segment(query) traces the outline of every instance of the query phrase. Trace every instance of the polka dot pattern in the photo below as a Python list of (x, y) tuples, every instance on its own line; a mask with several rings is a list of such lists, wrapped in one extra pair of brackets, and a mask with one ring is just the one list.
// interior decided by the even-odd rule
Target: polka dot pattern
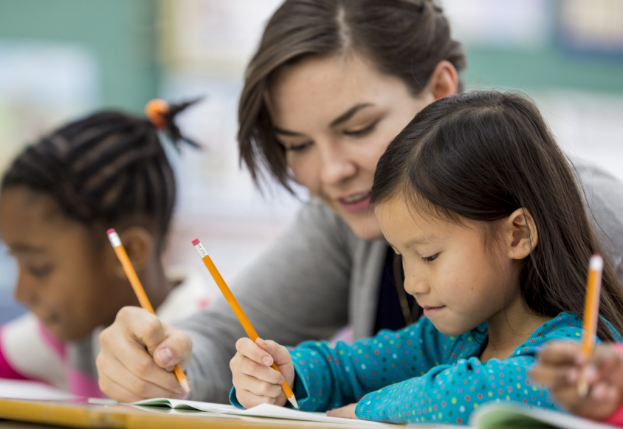
[(359, 340), (350, 345), (340, 342), (332, 346), (325, 342), (306, 342), (290, 350), (297, 374), (294, 390), (301, 409), (308, 411), (323, 411), (357, 402), (356, 415), (362, 419), (400, 423), (427, 423), (467, 425), (472, 412), (487, 402), (502, 402), (546, 409), (558, 409), (545, 389), (533, 385), (528, 373), (536, 359), (536, 355), (544, 343), (555, 340), (580, 338), (582, 321), (576, 316), (561, 312), (557, 317), (542, 325), (505, 360), (493, 359), (483, 363), (478, 359), (486, 339), (486, 324), (460, 336), (450, 336), (440, 333), (428, 319), (422, 318), (416, 323), (400, 331), (381, 331), (375, 337)]

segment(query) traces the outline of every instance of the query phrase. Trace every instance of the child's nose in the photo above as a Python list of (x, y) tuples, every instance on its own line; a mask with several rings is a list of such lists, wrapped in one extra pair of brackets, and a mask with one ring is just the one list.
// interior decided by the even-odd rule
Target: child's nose
[(429, 281), (426, 278), (413, 275), (414, 276), (406, 276), (404, 284), (405, 290), (408, 293), (414, 296), (420, 295), (424, 295), (430, 291)]
[(18, 280), (14, 290), (14, 297), (16, 301), (25, 305), (30, 306), (34, 304), (36, 300), (36, 295), (34, 287), (25, 277), (21, 272), (18, 277)]

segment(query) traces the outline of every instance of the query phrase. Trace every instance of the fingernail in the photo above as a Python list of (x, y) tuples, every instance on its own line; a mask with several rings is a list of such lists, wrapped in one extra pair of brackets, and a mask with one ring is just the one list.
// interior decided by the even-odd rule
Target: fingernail
[(267, 366), (268, 366), (272, 365), (273, 361), (273, 359), (271, 357), (267, 356), (263, 358), (263, 363)]
[(166, 365), (172, 360), (173, 356), (171, 351), (167, 348), (163, 348), (158, 351), (157, 354), (158, 359), (165, 365)]

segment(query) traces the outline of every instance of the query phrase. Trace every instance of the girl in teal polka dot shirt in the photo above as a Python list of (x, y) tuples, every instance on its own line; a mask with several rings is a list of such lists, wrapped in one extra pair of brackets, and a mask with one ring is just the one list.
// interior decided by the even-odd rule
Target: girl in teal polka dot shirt
[[(403, 259), (405, 290), (415, 297), (425, 314), (419, 321), (401, 331), (380, 331), (375, 337), (350, 343), (306, 342), (290, 350), (271, 341), (242, 339), (236, 344), (238, 352), (231, 362), (234, 386), (230, 399), (234, 405), (250, 407), (263, 403), (286, 405), (280, 384), (285, 380), (291, 385), (302, 411), (326, 411), (335, 416), (401, 423), (436, 423), (467, 424), (471, 413), (481, 405), (492, 401), (558, 410), (547, 390), (532, 383), (529, 372), (543, 343), (553, 340), (579, 340), (588, 261), (592, 253), (602, 252), (590, 224), (569, 162), (555, 143), (535, 106), (522, 96), (489, 91), (447, 97), (424, 108), (390, 145), (377, 166), (372, 193), (375, 213), (386, 240)], [(622, 341), (623, 321), (617, 309), (623, 307), (622, 287), (607, 260), (604, 269), (598, 335), (600, 341)], [(275, 361), (282, 374), (269, 367)]]

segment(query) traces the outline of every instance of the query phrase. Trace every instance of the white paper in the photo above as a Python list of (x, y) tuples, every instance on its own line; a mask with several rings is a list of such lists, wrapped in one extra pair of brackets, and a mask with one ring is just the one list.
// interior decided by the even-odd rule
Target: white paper
[(266, 404), (262, 404), (249, 409), (240, 409), (230, 405), (183, 400), (178, 400), (161, 398), (132, 403), (141, 406), (152, 405), (164, 405), (176, 409), (193, 409), (207, 412), (252, 417), (259, 417), (285, 419), (307, 421), (344, 424), (345, 425), (364, 425), (383, 426), (387, 424), (376, 422), (330, 417), (323, 413), (298, 411), (293, 409)]
[(48, 385), (38, 382), (22, 380), (18, 380), (0, 379), (0, 397), (8, 399), (50, 400), (68, 400), (76, 397), (66, 392), (61, 391)]
[(533, 427), (535, 422), (543, 422), (557, 428), (572, 429), (621, 429), (613, 426), (557, 412), (539, 409), (530, 409), (526, 407), (510, 407), (507, 405), (501, 405), (491, 404), (482, 408), (471, 417), (470, 424), (474, 427), (480, 428), (515, 427)]

